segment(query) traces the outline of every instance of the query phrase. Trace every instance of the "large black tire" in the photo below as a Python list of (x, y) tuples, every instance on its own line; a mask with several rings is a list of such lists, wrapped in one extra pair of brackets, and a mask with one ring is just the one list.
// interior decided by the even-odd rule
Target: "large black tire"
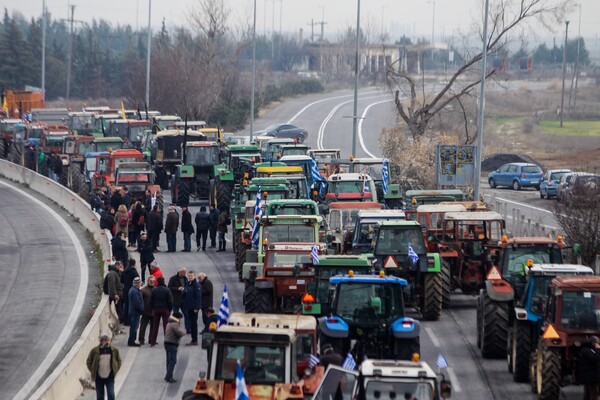
[(19, 148), (18, 150), (16, 146), (13, 142), (9, 157), (10, 161), (18, 165), (21, 165), (21, 152)]
[(192, 181), (189, 179), (178, 179), (177, 185), (178, 183), (176, 204), (179, 206), (188, 206), (190, 197), (192, 190)]
[(532, 393), (536, 393), (537, 395), (537, 351), (535, 351), (531, 353), (529, 368), (529, 373), (530, 389)]
[(413, 339), (396, 339), (395, 359), (406, 360), (412, 360), (413, 355), (414, 353), (421, 354), (420, 349), (420, 341), (418, 337)]
[(536, 377), (537, 381), (537, 392), (539, 400), (558, 400), (560, 395), (561, 371), (561, 353), (559, 348), (549, 348), (542, 345), (538, 348), (537, 371)]
[(0, 140), (0, 158), (4, 159), (5, 157), (6, 159), (6, 142), (3, 138), (1, 139)]
[(532, 348), (531, 343), (531, 332), (529, 324), (526, 322), (516, 320), (513, 326), (512, 335), (511, 356), (513, 367), (513, 380), (516, 382), (526, 382), (529, 378), (529, 366)]
[(421, 298), (420, 312), (424, 320), (437, 320), (440, 318), (442, 311), (442, 299), (443, 283), (441, 273), (425, 273), (423, 283), (423, 292)]
[[(235, 248), (235, 267), (237, 272), (241, 274), (243, 265), (246, 261), (246, 252), (248, 248), (244, 243), (238, 242), (237, 246)], [(236, 240), (236, 236), (235, 235), (238, 231), (234, 231), (234, 240)], [(239, 239), (237, 240), (241, 239), (241, 233)]]
[(479, 295), (484, 297), (480, 301), (481, 309), (481, 320), (478, 326), (480, 333), (480, 347), (481, 353), (484, 358), (502, 358), (506, 357), (507, 344), (509, 324), (509, 303), (493, 301), (487, 294), (487, 292), (483, 291)]
[(497, 187), (495, 180), (492, 178), (489, 179), (489, 184), (490, 188), (494, 189), (495, 188)]
[(64, 186), (67, 187), (69, 187), (68, 183), (69, 173), (69, 168), (64, 166), (63, 167), (61, 170), (61, 174), (59, 178), (59, 183)]
[(75, 170), (71, 178), (73, 187), (72, 190), (78, 194), (84, 200), (89, 202), (90, 198), (90, 188), (87, 182), (86, 182), (84, 174), (79, 171)]
[(246, 284), (246, 286), (243, 295), (243, 301), (245, 309), (245, 313), (255, 313), (256, 301), (257, 291), (256, 287), (252, 284)]
[(192, 392), (192, 390), (189, 390), (184, 392), (182, 396), (182, 400), (208, 400), (212, 398), (208, 396), (203, 394), (197, 394)]
[(508, 333), (508, 345), (506, 353), (507, 365), (508, 372), (512, 374), (513, 372), (513, 351), (512, 353), (513, 345), (513, 329), (510, 329)]
[(256, 295), (255, 308), (254, 312), (259, 313), (273, 313), (272, 300), (272, 289), (258, 289)]
[(233, 182), (227, 181), (222, 181), (219, 179), (215, 179), (216, 193), (216, 205), (218, 209), (226, 208), (228, 210), (230, 209), (232, 190), (233, 186)]
[(452, 282), (451, 273), (451, 268), (449, 263), (442, 258), (441, 261), (441, 268), (442, 290), (442, 308), (449, 308), (451, 303)]

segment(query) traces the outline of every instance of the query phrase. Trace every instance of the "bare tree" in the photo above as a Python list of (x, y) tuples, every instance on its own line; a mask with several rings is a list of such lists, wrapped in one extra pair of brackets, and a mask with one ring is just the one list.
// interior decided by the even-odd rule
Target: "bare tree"
[[(423, 83), (422, 94), (417, 89), (417, 79), (400, 69), (397, 61), (388, 67), (387, 76), (388, 87), (394, 92), (396, 108), (399, 116), (405, 122), (412, 137), (416, 138), (425, 135), (432, 119), (452, 102), (458, 102), (459, 109), (462, 104), (459, 99), (469, 94), (480, 82), (479, 75), (471, 75), (476, 69), (476, 64), (483, 58), (483, 52), (479, 52), (471, 56), (467, 55), (467, 60), (462, 66), (458, 68), (439, 92), (427, 94)], [(506, 46), (508, 33), (517, 29), (523, 30), (532, 23), (536, 21), (546, 27), (550, 28), (561, 22), (563, 18), (573, 6), (573, 0), (499, 0), (490, 5), (487, 50), (489, 54), (499, 51)], [(493, 74), (493, 68), (487, 76)], [(406, 97), (407, 105), (403, 97)]]
[(554, 215), (564, 232), (570, 243), (578, 243), (581, 247), (581, 256), (584, 264), (590, 266), (594, 266), (598, 254), (600, 254), (600, 197), (596, 196), (590, 196), (585, 198), (581, 198), (576, 202), (563, 208), (557, 205), (554, 211)]

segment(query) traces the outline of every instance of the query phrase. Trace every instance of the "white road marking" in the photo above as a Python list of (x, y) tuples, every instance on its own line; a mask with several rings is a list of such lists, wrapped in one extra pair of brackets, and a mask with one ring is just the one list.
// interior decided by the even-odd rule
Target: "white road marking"
[(79, 285), (76, 297), (73, 302), (73, 307), (67, 321), (60, 334), (56, 339), (54, 345), (34, 373), (27, 382), (15, 396), (12, 400), (19, 400), (23, 399), (34, 389), (55, 360), (59, 353), (66, 345), (68, 339), (75, 327), (78, 318), (81, 313), (85, 299), (88, 283), (88, 276), (89, 268), (85, 252), (74, 231), (60, 215), (46, 204), (20, 189), (1, 181), (0, 184), (15, 191), (28, 198), (53, 216), (65, 230), (70, 239), (73, 243), (76, 251), (80, 269), (80, 276)]
[(381, 101), (369, 104), (365, 109), (359, 121), (358, 128), (358, 133), (360, 144), (364, 152), (368, 154), (371, 158), (377, 158), (377, 156), (376, 156), (367, 149), (364, 143), (362, 132), (362, 125), (370, 108), (376, 105), (387, 103), (393, 101), (393, 99), (389, 99), (387, 100)]
[(449, 376), (451, 381), (452, 381), (452, 390), (457, 393), (462, 392), (462, 389), (460, 385), (457, 377), (453, 369), (454, 368), (449, 367), (445, 370), (447, 370)]
[(123, 360), (121, 368), (120, 367), (119, 372), (115, 378), (115, 395), (117, 396), (121, 390), (132, 368), (136, 358), (139, 348), (137, 347), (129, 347), (125, 359)]
[(484, 196), (489, 196), (491, 200), (493, 198), (494, 198), (501, 201), (512, 204), (518, 205), (522, 207), (529, 208), (535, 210), (553, 215), (554, 214), (550, 211), (546, 209), (529, 205), (527, 204), (499, 197), (492, 197), (491, 195), (487, 194)]
[(441, 344), (439, 340), (433, 331), (430, 327), (425, 327), (424, 329), (429, 337), (431, 341), (435, 347), (440, 348)]

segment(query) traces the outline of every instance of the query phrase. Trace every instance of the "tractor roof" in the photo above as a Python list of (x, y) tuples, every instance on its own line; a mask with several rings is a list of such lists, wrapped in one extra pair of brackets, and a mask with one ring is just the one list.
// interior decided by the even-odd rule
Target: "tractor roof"
[(116, 149), (109, 153), (115, 157), (137, 157), (142, 158), (142, 154), (137, 150), (133, 149)]
[(435, 213), (456, 212), (463, 212), (467, 211), (464, 205), (460, 204), (427, 204), (423, 205), (419, 205), (417, 208), (417, 213)]
[(276, 329), (307, 330), (316, 331), (317, 325), (316, 319), (311, 316), (287, 314), (269, 314), (237, 313), (232, 313), (226, 326), (263, 328)]
[(287, 181), (286, 177), (257, 177), (259, 178), (254, 178), (250, 181), (250, 185), (263, 185), (280, 184), (287, 183)]
[(275, 199), (269, 201), (268, 204), (269, 207), (279, 207), (283, 208), (287, 206), (292, 207), (296, 207), (301, 205), (313, 207), (317, 207), (318, 206), (316, 202), (312, 200), (304, 199)]
[(591, 291), (600, 291), (600, 276), (576, 276), (562, 275), (564, 276), (559, 276), (553, 279), (551, 283), (552, 287), (566, 291), (574, 291), (578, 292)]
[(372, 265), (371, 261), (363, 255), (320, 255), (318, 267), (340, 266), (345, 267), (371, 267)]
[(334, 202), (329, 205), (330, 210), (341, 209), (362, 209), (381, 210), (381, 204), (376, 202), (358, 202), (352, 201), (354, 202)]
[(319, 215), (285, 215), (273, 216), (265, 215), (260, 219), (264, 222), (268, 222), (272, 224), (289, 224), (312, 223), (316, 222), (318, 223), (322, 223), (323, 217)]
[(357, 181), (359, 182), (368, 181), (372, 181), (372, 178), (368, 174), (356, 173), (340, 173), (336, 174), (332, 174), (328, 179), (329, 182), (344, 182), (348, 181), (353, 182)]
[[(242, 326), (225, 325), (218, 328), (215, 336), (215, 340), (220, 341), (226, 341), (233, 340), (240, 345), (244, 345), (245, 338), (250, 343), (255, 343), (257, 340), (255, 335), (276, 335), (281, 339), (276, 341), (281, 345), (286, 345), (290, 343), (294, 343), (296, 339), (295, 331), (291, 329), (283, 329), (250, 327)], [(272, 345), (270, 341), (263, 344)]]
[(261, 166), (256, 169), (257, 173), (274, 174), (290, 174), (303, 173), (303, 169), (299, 166), (288, 166), (284, 164), (283, 166)]
[[(156, 139), (158, 139), (166, 137), (182, 137), (186, 134), (183, 130), (175, 129), (169, 129), (165, 130), (162, 130), (156, 133)], [(201, 132), (197, 130), (188, 130), (187, 133), (188, 136), (199, 137), (204, 137), (205, 135)]]
[(503, 220), (502, 215), (496, 212), (490, 211), (478, 211), (474, 212), (451, 212), (445, 214), (445, 220), (464, 221), (486, 221)]
[(364, 219), (368, 218), (372, 219), (391, 218), (405, 219), (406, 217), (404, 211), (396, 209), (368, 209), (364, 210), (361, 210), (358, 212), (357, 219)]
[(269, 144), (288, 144), (293, 143), (296, 141), (294, 139), (290, 138), (275, 138), (271, 136), (259, 136), (256, 138), (267, 138)]
[(214, 147), (218, 146), (218, 143), (213, 141), (195, 141), (193, 142), (186, 142), (186, 147)]
[(384, 276), (382, 277), (378, 275), (356, 275), (352, 276), (348, 275), (337, 275), (329, 279), (330, 283), (335, 284), (358, 283), (388, 284), (397, 284), (401, 286), (406, 286), (408, 282), (404, 279), (392, 276)]
[(395, 220), (378, 221), (377, 225), (381, 229), (400, 227), (416, 227), (420, 228), (421, 226), (417, 221), (397, 219), (393, 219)]
[(124, 142), (122, 138), (118, 137), (94, 137), (94, 140), (92, 140), (96, 143), (122, 143)]
[(572, 264), (534, 264), (531, 268), (527, 268), (527, 274), (535, 276), (543, 276), (570, 275), (593, 275), (594, 271), (589, 267), (580, 265)]
[(340, 149), (309, 149), (309, 154), (328, 154), (332, 153), (336, 154), (340, 153)]
[(461, 190), (455, 189), (449, 189), (445, 190), (406, 190), (406, 197), (416, 197), (437, 196), (464, 196), (464, 194)]
[(260, 150), (258, 146), (254, 145), (229, 145), (228, 148), (229, 152), (259, 152)]
[(306, 149), (310, 148), (308, 146), (304, 144), (294, 143), (287, 143), (281, 146), (282, 149), (303, 148)]
[(545, 245), (560, 244), (564, 245), (564, 243), (560, 242), (556, 239), (553, 239), (545, 237), (514, 237), (507, 240), (507, 242), (502, 242), (498, 243), (505, 246), (513, 244), (518, 246), (519, 245), (531, 245), (540, 244)]
[(393, 377), (398, 379), (405, 378), (425, 378), (436, 379), (437, 377), (435, 373), (427, 363), (419, 361), (420, 362), (392, 360), (376, 360), (366, 359), (360, 366), (360, 370), (363, 376)]
[(479, 201), (443, 201), (438, 204), (443, 205), (463, 205), (467, 210), (468, 211), (484, 211), (488, 210), (488, 209), (487, 205), (483, 202)]
[(286, 163), (291, 161), (292, 162), (298, 161), (303, 162), (312, 162), (314, 161), (310, 156), (306, 155), (285, 155), (280, 158), (279, 161), (282, 162)]
[[(297, 242), (276, 242), (267, 246), (267, 251), (274, 252), (295, 251), (293, 252), (301, 251), (305, 252), (310, 253), (315, 243)], [(319, 251), (325, 250), (324, 244), (316, 243), (317, 247)]]

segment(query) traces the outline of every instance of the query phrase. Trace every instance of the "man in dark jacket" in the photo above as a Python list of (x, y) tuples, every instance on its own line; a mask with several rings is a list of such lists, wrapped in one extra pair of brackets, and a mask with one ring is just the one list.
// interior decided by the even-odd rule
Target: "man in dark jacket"
[(100, 224), (100, 228), (109, 230), (112, 234), (115, 223), (114, 220), (114, 215), (111, 215), (108, 211), (102, 210), (101, 211)]
[(169, 206), (164, 229), (166, 234), (167, 244), (167, 252), (171, 253), (176, 251), (176, 236), (179, 226), (179, 216), (176, 211), (174, 206)]
[(593, 336), (589, 339), (589, 343), (582, 344), (582, 349), (580, 354), (579, 369), (579, 382), (584, 385), (584, 400), (597, 400), (599, 395), (600, 371), (600, 338)]
[(131, 207), (132, 201), (132, 197), (126, 185), (123, 188), (123, 193), (121, 201), (127, 208), (129, 210)]
[(219, 213), (219, 217), (217, 226), (217, 230), (219, 243), (219, 248), (216, 252), (226, 252), (226, 241), (225, 237), (228, 230), (227, 226), (230, 224), (229, 218), (229, 214), (227, 208), (222, 207)]
[(210, 210), (209, 214), (210, 218), (210, 229), (209, 227), (210, 235), (210, 239), (211, 243), (209, 247), (210, 248), (215, 248), (216, 246), (216, 235), (219, 216), (219, 214), (217, 210), (214, 206), (210, 206)]
[[(128, 293), (133, 284), (134, 279), (139, 276), (139, 275), (135, 266), (136, 261), (134, 259), (130, 259), (126, 267), (121, 276), (121, 282), (123, 285), (123, 294)], [(124, 299), (123, 310), (123, 316), (125, 320), (121, 322), (128, 326), (129, 322), (126, 318), (129, 314), (128, 307), (128, 295), (126, 295)]]
[(158, 248), (160, 236), (160, 234), (163, 229), (163, 220), (158, 208), (158, 205), (154, 205), (151, 211), (148, 216), (147, 225), (148, 236), (151, 241), (153, 245), (153, 251), (158, 252)]
[(128, 344), (129, 347), (139, 347), (140, 345), (135, 342), (140, 321), (140, 318), (144, 311), (144, 303), (142, 295), (140, 291), (141, 283), (141, 279), (137, 277), (133, 279), (133, 284), (128, 293), (128, 301), (129, 323), (130, 321)]
[(172, 293), (173, 303), (173, 312), (178, 312), (182, 311), (182, 298), (181, 293), (185, 288), (187, 281), (186, 275), (188, 270), (184, 267), (181, 267), (175, 275), (171, 276), (168, 283), (168, 287)]
[(107, 283), (109, 299), (109, 304), (114, 303), (117, 314), (119, 321), (123, 321), (122, 310), (122, 306), (123, 290), (123, 286), (121, 282), (120, 277), (116, 270), (116, 264), (110, 264), (108, 268), (108, 272), (104, 279), (106, 279)]
[(123, 204), (122, 199), (122, 197), (120, 193), (120, 189), (116, 188), (114, 192), (110, 198), (110, 206), (116, 210), (118, 209), (121, 204)]
[(142, 277), (142, 281), (145, 282), (146, 270), (155, 259), (153, 252), (153, 245), (146, 232), (144, 230), (140, 236), (140, 240), (138, 248), (140, 255), (140, 265)]
[(182, 212), (181, 231), (183, 232), (184, 246), (183, 252), (191, 252), (191, 236), (194, 232), (194, 228), (192, 222), (192, 217), (189, 211), (187, 206), (182, 206)]
[(191, 341), (188, 345), (198, 345), (198, 315), (202, 305), (201, 302), (201, 295), (202, 297), (200, 286), (193, 271), (189, 271), (187, 274), (188, 281), (184, 290), (182, 293), (183, 307), (187, 313), (186, 319), (189, 319), (189, 322), (191, 330)]
[(155, 347), (157, 340), (159, 326), (162, 317), (163, 333), (164, 333), (173, 305), (173, 300), (171, 292), (166, 286), (164, 278), (157, 278), (157, 284), (152, 292), (151, 298), (151, 302), (153, 318), (150, 340), (150, 345)]
[(182, 313), (175, 312), (169, 319), (165, 332), (164, 346), (166, 354), (166, 374), (164, 379), (166, 382), (173, 383), (177, 382), (177, 380), (173, 378), (173, 373), (175, 365), (177, 362), (177, 350), (181, 337), (185, 336), (186, 332), (180, 327), (180, 321), (182, 317)]
[(148, 337), (148, 343), (150, 340), (150, 333), (152, 329), (152, 321), (153, 319), (151, 303), (151, 294), (156, 282), (156, 280), (153, 276), (149, 276), (147, 285), (142, 288), (141, 292), (144, 304), (144, 311), (141, 317), (140, 328), (138, 338), (140, 345), (145, 344), (146, 330), (149, 324), (150, 326)]
[[(206, 206), (201, 206), (199, 211), (195, 217), (195, 221), (197, 229), (196, 238), (197, 251), (200, 251), (201, 247), (203, 251), (206, 251), (206, 244), (207, 240), (208, 232), (211, 227), (211, 219), (210, 215), (206, 211)], [(212, 247), (214, 247), (214, 241)], [(201, 244), (201, 239), (202, 241), (202, 247)]]
[(213, 286), (212, 282), (208, 279), (206, 274), (203, 272), (198, 273), (198, 280), (201, 288), (202, 298), (202, 319), (204, 327), (203, 331), (207, 331), (209, 322), (208, 319), (207, 310), (213, 307)]
[(114, 259), (122, 262), (127, 265), (129, 259), (126, 239), (125, 232), (121, 232), (111, 239), (112, 249)]

